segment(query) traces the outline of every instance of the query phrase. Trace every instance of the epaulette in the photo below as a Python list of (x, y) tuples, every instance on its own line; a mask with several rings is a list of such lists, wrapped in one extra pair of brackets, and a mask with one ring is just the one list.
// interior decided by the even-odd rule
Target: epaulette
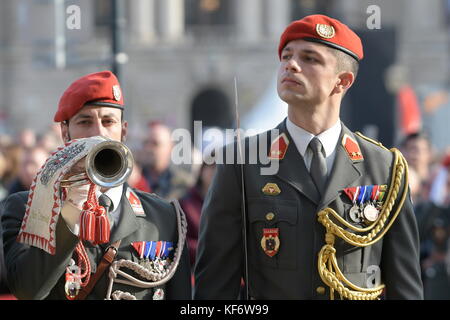
[(361, 132), (357, 131), (354, 133), (359, 136), (361, 138), (371, 143), (376, 145), (377, 146), (389, 151), (389, 149), (384, 146), (381, 142), (375, 140), (363, 135)]

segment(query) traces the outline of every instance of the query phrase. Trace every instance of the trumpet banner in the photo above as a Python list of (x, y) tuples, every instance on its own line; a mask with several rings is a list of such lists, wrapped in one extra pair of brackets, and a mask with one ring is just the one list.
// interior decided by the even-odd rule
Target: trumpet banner
[(88, 154), (88, 152), (96, 145), (109, 139), (103, 137), (98, 136), (89, 138), (75, 139), (70, 141), (53, 152), (36, 175), (31, 185), (25, 209), (25, 213), (17, 240), (21, 243), (40, 248), (50, 254), (54, 255), (56, 250), (56, 242), (55, 231), (63, 203), (63, 198), (60, 186), (61, 181), (65, 175), (69, 172), (72, 166)]

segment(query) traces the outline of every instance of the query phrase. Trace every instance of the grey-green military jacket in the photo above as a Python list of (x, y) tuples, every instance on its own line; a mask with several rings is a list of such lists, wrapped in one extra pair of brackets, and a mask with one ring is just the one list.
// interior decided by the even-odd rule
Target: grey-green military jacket
[[(256, 299), (330, 299), (330, 291), (318, 274), (318, 254), (325, 242), (325, 228), (317, 221), (317, 212), (330, 206), (348, 221), (352, 203), (342, 190), (351, 186), (390, 185), (393, 160), (392, 153), (354, 134), (343, 125), (332, 169), (323, 198), (319, 196), (302, 157), (293, 143), (289, 144), (283, 159), (279, 160), (279, 171), (273, 175), (261, 175), (262, 164), (245, 164), (244, 169), (246, 212), (248, 228), (247, 236), (248, 256), (249, 297)], [(244, 270), (241, 204), (242, 194), (240, 164), (222, 164), (217, 166), (217, 170), (202, 210), (195, 274), (195, 299), (236, 299), (239, 293)], [(409, 196), (392, 227), (380, 241), (368, 247), (355, 247), (336, 237), (337, 262), (345, 277), (355, 285), (365, 288), (369, 286), (369, 280), (378, 269), (381, 281), (386, 285), (385, 299), (423, 299), (423, 289), (420, 275), (418, 230)], [(263, 231), (272, 228), (278, 228), (279, 245), (277, 253), (270, 257), (262, 247)], [(345, 133), (357, 142), (364, 159), (360, 161), (352, 161), (341, 142)], [(278, 195), (265, 194), (262, 190), (267, 183), (275, 183), (281, 191)], [(285, 134), (290, 142), (292, 140), (283, 121), (276, 129)], [(267, 153), (271, 146), (268, 142)]]
[[(63, 219), (58, 219), (56, 230), (56, 254), (52, 255), (38, 248), (20, 243), (16, 241), (22, 221), (24, 215), (28, 192), (20, 192), (10, 196), (6, 201), (2, 211), (2, 218), (4, 250), (7, 272), (8, 285), (12, 293), (19, 299), (65, 299), (65, 272), (79, 239), (68, 228)], [(110, 243), (121, 240), (116, 260), (124, 259), (139, 263), (139, 257), (133, 248), (131, 244), (138, 241), (171, 241), (176, 248), (178, 237), (177, 219), (174, 206), (154, 195), (134, 190), (140, 199), (145, 214), (136, 215), (126, 197), (125, 192), (127, 188), (125, 186), (121, 201), (122, 210), (117, 227), (112, 229)], [(171, 280), (161, 287), (165, 293), (165, 299), (191, 299), (190, 263), (186, 245), (182, 252), (182, 256), (176, 272)], [(90, 260), (92, 274), (96, 272), (96, 268), (104, 253), (107, 245), (93, 245), (89, 242), (83, 241)], [(138, 299), (153, 299), (154, 289), (147, 289), (115, 283), (111, 292), (118, 290), (131, 293)], [(105, 299), (109, 280), (108, 275), (107, 269), (86, 299)], [(125, 268), (120, 268), (125, 272), (133, 273)]]

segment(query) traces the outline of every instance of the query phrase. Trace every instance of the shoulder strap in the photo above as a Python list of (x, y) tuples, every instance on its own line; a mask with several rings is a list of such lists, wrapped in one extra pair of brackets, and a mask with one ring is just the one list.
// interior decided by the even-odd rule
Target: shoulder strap
[(84, 300), (90, 293), (94, 287), (97, 282), (103, 274), (106, 269), (107, 269), (114, 259), (117, 253), (121, 240), (118, 240), (110, 245), (106, 252), (103, 256), (97, 268), (96, 272), (90, 279), (90, 280), (86, 286), (81, 288), (79, 293), (76, 298), (76, 300)]

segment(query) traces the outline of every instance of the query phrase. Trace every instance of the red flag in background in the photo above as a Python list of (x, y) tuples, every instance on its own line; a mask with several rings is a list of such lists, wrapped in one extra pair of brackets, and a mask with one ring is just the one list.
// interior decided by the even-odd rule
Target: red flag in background
[(420, 131), (422, 126), (421, 114), (417, 97), (413, 89), (408, 85), (404, 85), (398, 92), (397, 97), (399, 116), (400, 124), (400, 128), (403, 135), (408, 135)]

